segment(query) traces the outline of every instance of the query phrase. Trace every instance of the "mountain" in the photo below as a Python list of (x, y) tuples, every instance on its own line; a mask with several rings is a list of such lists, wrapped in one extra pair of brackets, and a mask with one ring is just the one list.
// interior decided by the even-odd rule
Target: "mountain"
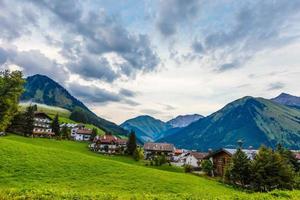
[(185, 127), (196, 121), (197, 121), (202, 118), (204, 117), (201, 115), (195, 114), (191, 114), (193, 115), (180, 115), (175, 118), (170, 120), (170, 121), (167, 122), (168, 124), (175, 128), (180, 128)]
[(128, 120), (121, 124), (120, 126), (126, 130), (131, 131), (132, 129), (135, 133), (137, 137), (141, 142), (154, 141), (161, 137), (161, 133), (165, 132), (166, 131), (172, 127), (166, 123), (160, 120), (159, 120), (147, 115), (142, 115), (144, 116), (139, 116), (135, 118), (131, 119)]
[(257, 149), (262, 144), (272, 147), (275, 147), (278, 142), (289, 148), (296, 149), (300, 149), (300, 110), (287, 107), (263, 98), (245, 97), (230, 103), (220, 110), (182, 129), (175, 134), (161, 139), (160, 141), (175, 143), (176, 147), (206, 151), (210, 148), (215, 149), (222, 147), (236, 147), (236, 142), (243, 139), (244, 147), (252, 146)]
[(37, 74), (38, 75), (30, 76), (26, 79), (25, 87), (25, 91), (21, 97), (21, 101), (26, 102), (28, 101), (33, 102), (44, 104), (51, 106), (55, 106), (67, 109), (71, 112), (70, 118), (76, 121), (84, 123), (89, 123), (94, 125), (106, 131), (119, 134), (127, 134), (127, 131), (126, 131), (112, 122), (106, 120), (99, 117), (91, 111), (81, 102), (74, 97), (64, 88), (56, 82), (46, 76)]
[(277, 103), (282, 104), (288, 106), (299, 108), (300, 108), (300, 97), (295, 96), (285, 93), (281, 93), (280, 95), (276, 97), (271, 99), (273, 101)]

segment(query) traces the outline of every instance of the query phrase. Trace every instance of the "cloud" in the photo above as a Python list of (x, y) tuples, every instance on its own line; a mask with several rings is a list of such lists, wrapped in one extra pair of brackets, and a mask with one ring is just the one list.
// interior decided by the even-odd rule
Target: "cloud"
[(135, 97), (136, 96), (136, 92), (134, 92), (130, 90), (122, 88), (120, 91), (120, 94), (127, 97)]
[(103, 89), (93, 85), (83, 85), (76, 83), (73, 82), (68, 84), (68, 88), (71, 92), (71, 93), (80, 98), (86, 102), (92, 103), (107, 104), (113, 102), (118, 102), (133, 106), (136, 106), (140, 104), (130, 99), (128, 99), (128, 95), (124, 94), (124, 91), (134, 93), (126, 89), (122, 89), (118, 92), (112, 92), (105, 89)]
[(162, 112), (158, 110), (152, 109), (143, 109), (139, 111), (144, 114), (154, 115), (158, 114), (162, 114)]
[(269, 84), (269, 86), (267, 90), (279, 90), (284, 88), (285, 86), (285, 84), (281, 82), (277, 82)]
[(199, 11), (200, 7), (200, 1), (198, 0), (191, 0), (187, 1), (183, 0), (163, 0), (165, 1), (161, 1), (160, 8), (158, 12), (157, 20), (156, 25), (160, 33), (164, 36), (171, 36), (177, 33), (179, 26), (196, 17)]
[(224, 71), (240, 67), (258, 53), (258, 52), (279, 47), (289, 44), (300, 36), (300, 32), (290, 32), (295, 25), (297, 18), (299, 21), (300, 5), (300, 1), (277, 1), (268, 0), (264, 1), (254, 1), (240, 4), (235, 11), (231, 23), (227, 21), (227, 26), (223, 29), (217, 31), (211, 30), (206, 30), (206, 35), (203, 39), (204, 47), (207, 52), (207, 55), (211, 55), (211, 58), (219, 63), (217, 67), (220, 71)]
[[(32, 31), (36, 31), (48, 44), (60, 49), (60, 53), (66, 60), (63, 67), (67, 67), (71, 73), (75, 73), (86, 79), (96, 79), (108, 82), (112, 82), (120, 78), (132, 79), (139, 73), (146, 73), (154, 71), (159, 67), (160, 59), (151, 43), (148, 35), (129, 32), (124, 26), (118, 16), (109, 14), (99, 6), (92, 7), (93, 3), (83, 5), (82, 1), (74, 0), (66, 0), (62, 1), (58, 0), (27, 0), (21, 3), (13, 0), (0, 2), (4, 5), (0, 9), (0, 27), (2, 31), (0, 33), (0, 39), (13, 40), (22, 37), (28, 36)], [(104, 55), (114, 53), (118, 58), (118, 62), (113, 63)]]
[(113, 71), (107, 59), (103, 58), (97, 58), (96, 56), (90, 55), (84, 55), (79, 59), (75, 61), (70, 61), (68, 64), (69, 69), (74, 73), (76, 73), (83, 77), (84, 77), (88, 79), (98, 79), (110, 82), (114, 81), (114, 80), (120, 76), (117, 73)]
[(64, 82), (68, 78), (69, 74), (67, 70), (66, 70), (59, 64), (54, 60), (52, 60), (47, 57), (38, 50), (20, 51), (14, 46), (9, 47), (5, 48), (0, 46), (0, 64), (2, 65), (6, 65), (6, 67), (10, 65), (16, 65), (22, 68), (22, 70), (25, 75), (40, 74), (44, 74), (60, 82)]
[(22, 6), (17, 6), (16, 4), (12, 4), (10, 0), (1, 0), (0, 5), (0, 39), (11, 41), (15, 39), (20, 37), (25, 34), (30, 36), (32, 26), (37, 26), (37, 20), (38, 18), (35, 12), (32, 12), (34, 8), (29, 4), (25, 4), (22, 2), (18, 2), (18, 4)]

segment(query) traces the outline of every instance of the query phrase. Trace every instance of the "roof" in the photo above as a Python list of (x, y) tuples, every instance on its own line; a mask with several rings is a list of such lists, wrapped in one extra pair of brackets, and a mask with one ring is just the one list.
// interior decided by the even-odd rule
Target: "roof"
[(55, 133), (53, 132), (37, 131), (33, 131), (33, 134), (38, 135), (55, 135)]
[(103, 135), (101, 136), (96, 140), (100, 142), (100, 143), (109, 144), (114, 143), (124, 145), (128, 142), (127, 141), (126, 139), (121, 139), (113, 135)]
[(183, 153), (183, 149), (176, 149), (175, 152), (175, 154), (182, 154)]
[(172, 152), (176, 149), (175, 148), (173, 144), (165, 143), (159, 143), (147, 142), (149, 143), (145, 143), (144, 146), (144, 150), (155, 151), (167, 151)]
[(37, 118), (47, 118), (51, 120), (52, 120), (51, 117), (49, 117), (46, 113), (42, 112), (34, 112), (34, 117)]
[(79, 129), (77, 130), (77, 134), (87, 135), (91, 135), (92, 134), (92, 130), (83, 128), (84, 129)]
[[(226, 148), (222, 148), (218, 150), (211, 153), (204, 157), (207, 158), (212, 157), (219, 153), (224, 152), (228, 154), (230, 156), (231, 156), (236, 153), (237, 149), (230, 149)], [(258, 150), (246, 149), (242, 149), (242, 151), (246, 154), (248, 158), (253, 159), (254, 159), (254, 157), (258, 152)]]
[(208, 154), (209, 153), (197, 152), (191, 152), (188, 154), (194, 157), (198, 160), (201, 160), (205, 158)]

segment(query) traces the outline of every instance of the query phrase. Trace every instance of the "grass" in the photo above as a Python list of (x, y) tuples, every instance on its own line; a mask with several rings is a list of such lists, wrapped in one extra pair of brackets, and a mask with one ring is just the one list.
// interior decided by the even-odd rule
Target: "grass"
[[(37, 106), (38, 111), (47, 113), (49, 115), (53, 115), (53, 116), (57, 114), (62, 117), (68, 118), (70, 116), (71, 112), (69, 110), (62, 108), (53, 106), (49, 106), (44, 104), (33, 103), (32, 105), (36, 104)], [(31, 104), (29, 103), (21, 103), (19, 104), (19, 108), (21, 111), (25, 111), (25, 109)]]
[(121, 199), (212, 199), (226, 200), (233, 199), (264, 199), (268, 200), (275, 199), (299, 199), (300, 195), (300, 191), (277, 191), (270, 193), (263, 194), (259, 193), (248, 193), (237, 190), (215, 181), (189, 174), (186, 174), (176, 168), (167, 166), (159, 167), (145, 167), (143, 162), (135, 162), (131, 158), (118, 156), (105, 156), (88, 151), (87, 144), (78, 142), (53, 140), (38, 138), (26, 138), (14, 135), (10, 135), (5, 137), (0, 137), (0, 200), (5, 199)]

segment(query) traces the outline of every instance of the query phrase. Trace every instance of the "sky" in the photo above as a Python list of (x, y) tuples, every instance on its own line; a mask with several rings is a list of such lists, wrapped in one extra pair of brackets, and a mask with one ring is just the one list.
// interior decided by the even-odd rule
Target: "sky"
[(46, 75), (63, 85), (70, 93), (84, 103), (99, 116), (119, 124), (127, 119), (141, 115), (150, 115), (165, 121), (178, 115), (198, 113), (206, 116), (216, 111), (232, 101), (245, 96), (272, 98), (284, 92), (300, 97), (300, 0), (205, 0), (122, 0), (85, 0), (0, 0), (0, 69), (22, 70), (25, 76), (40, 74)]

